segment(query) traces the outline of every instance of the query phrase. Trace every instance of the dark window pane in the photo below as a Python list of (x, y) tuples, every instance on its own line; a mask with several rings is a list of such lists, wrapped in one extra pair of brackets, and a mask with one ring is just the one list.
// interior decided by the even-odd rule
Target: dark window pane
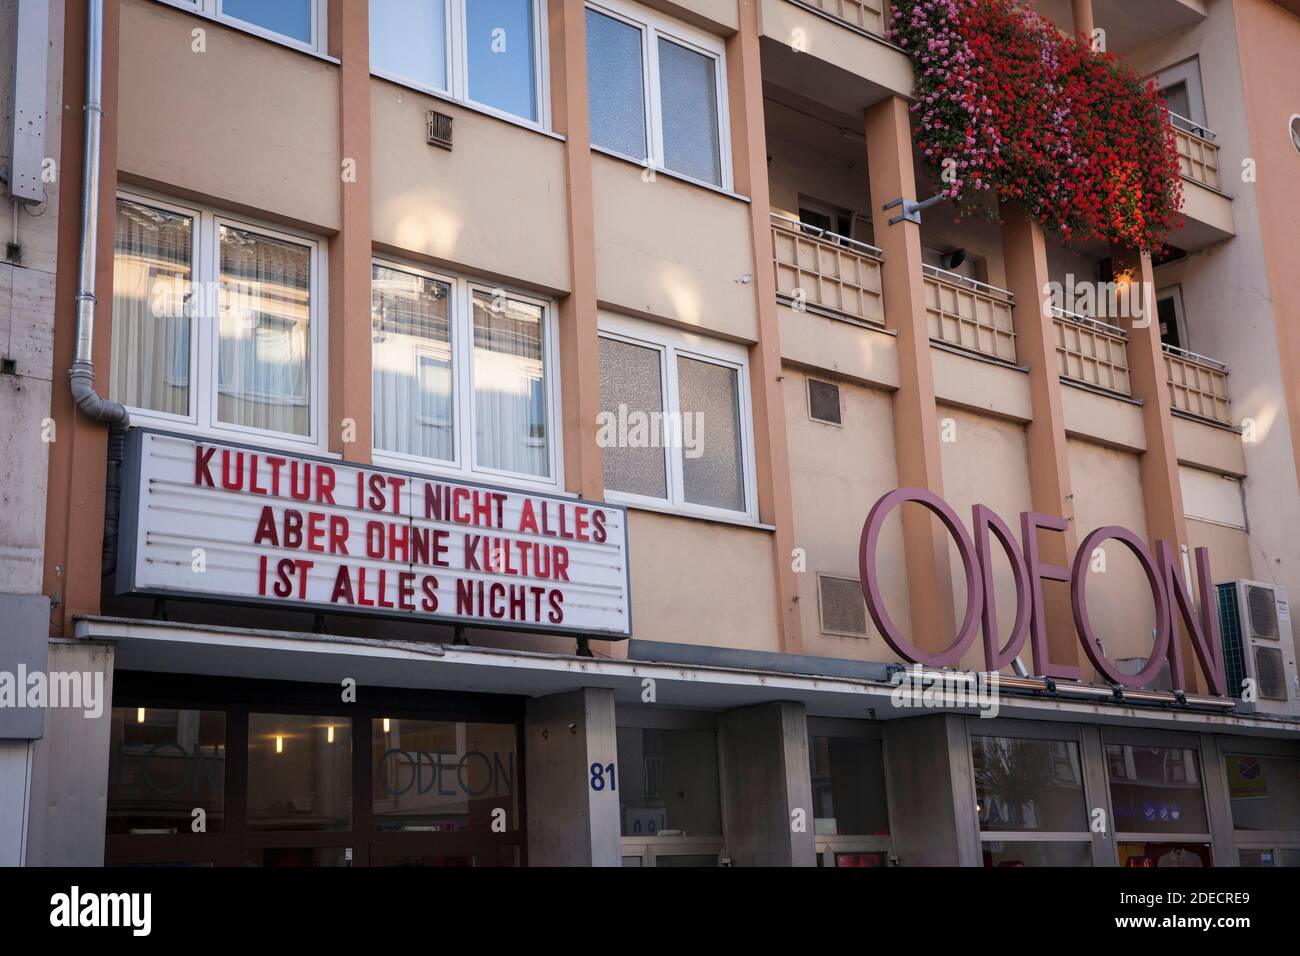
[(1118, 846), (1119, 866), (1129, 868), (1193, 868), (1208, 867), (1212, 865), (1212, 857), (1209, 845), (1199, 844), (1139, 842), (1121, 842)]
[(351, 828), (352, 803), (351, 723), (345, 718), (306, 715), (250, 714), (248, 733), (248, 826), (250, 830), (300, 831), (346, 830)]
[(883, 835), (889, 832), (882, 745), (877, 739), (813, 736), (809, 740), (815, 832), (819, 835)]
[(1209, 829), (1202, 793), (1198, 756), (1194, 750), (1186, 749), (1107, 744), (1106, 751), (1115, 830), (1119, 832), (1142, 833), (1206, 833)]
[(716, 735), (711, 731), (617, 728), (618, 755), (617, 780), (624, 836), (656, 836), (667, 830), (685, 836), (720, 836), (721, 829)]
[(992, 868), (1041, 867), (1091, 867), (1091, 842), (989, 841), (983, 841), (982, 848), (984, 866)]
[(1230, 754), (1224, 756), (1234, 827), (1239, 830), (1300, 831), (1300, 760), (1289, 758)]
[(972, 737), (972, 751), (981, 831), (1085, 832), (1088, 827), (1079, 750), (1076, 742), (1002, 737)]
[(222, 832), (224, 820), (224, 788), (226, 764), (226, 720), (223, 712), (130, 707), (113, 709), (112, 716), (106, 831), (110, 834), (192, 833), (195, 809), (205, 810), (207, 833)]

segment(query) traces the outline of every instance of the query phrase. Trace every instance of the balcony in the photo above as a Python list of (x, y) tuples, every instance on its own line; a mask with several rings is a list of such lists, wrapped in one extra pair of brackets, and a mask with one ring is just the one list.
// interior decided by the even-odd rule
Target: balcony
[(854, 29), (882, 37), (886, 36), (889, 16), (889, 5), (887, 0), (800, 0), (800, 4)]
[(1131, 388), (1127, 346), (1128, 337), (1123, 329), (1098, 320), (1061, 309), (1052, 309), (1059, 369), (1062, 379), (1126, 396), (1131, 395)]
[(884, 324), (882, 271), (883, 253), (876, 247), (810, 226), (777, 214), (771, 214), (776, 293), (778, 300), (795, 308), (876, 326)]
[(1219, 167), (1219, 148), (1216, 142), (1216, 134), (1179, 115), (1171, 113), (1171, 122), (1176, 138), (1181, 174), (1186, 179), (1221, 192), (1221, 183)]
[(923, 268), (926, 307), (931, 340), (1009, 363), (1016, 362), (1016, 346), (1012, 312), (1014, 298), (1011, 292), (926, 264)]
[(1227, 386), (1229, 370), (1226, 365), (1213, 359), (1165, 344), (1164, 351), (1171, 405), (1173, 409), (1198, 418), (1229, 426), (1233, 424)]

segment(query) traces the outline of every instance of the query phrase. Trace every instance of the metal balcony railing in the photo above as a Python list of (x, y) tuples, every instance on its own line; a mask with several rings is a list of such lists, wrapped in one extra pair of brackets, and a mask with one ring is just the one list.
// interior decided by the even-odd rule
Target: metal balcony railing
[(875, 325), (884, 325), (882, 268), (883, 252), (876, 247), (773, 213), (771, 217), (776, 293), (779, 300), (794, 307)]
[(1064, 378), (1125, 395), (1131, 395), (1131, 388), (1127, 334), (1123, 329), (1093, 318), (1057, 308), (1052, 308), (1060, 375)]
[(1221, 180), (1219, 164), (1219, 147), (1216, 142), (1216, 133), (1180, 115), (1170, 112), (1170, 122), (1175, 134), (1180, 165), (1180, 171), (1183, 177), (1216, 190), (1221, 190)]
[(1014, 297), (1006, 290), (929, 265), (923, 266), (926, 306), (931, 341), (941, 342), (1009, 362), (1016, 362), (1016, 346), (1012, 312)]
[(1228, 365), (1211, 358), (1168, 345), (1163, 345), (1171, 407), (1188, 414), (1226, 425), (1233, 424), (1228, 393)]
[(883, 37), (887, 35), (890, 11), (888, 0), (795, 0), (800, 4), (820, 12), (853, 28)]

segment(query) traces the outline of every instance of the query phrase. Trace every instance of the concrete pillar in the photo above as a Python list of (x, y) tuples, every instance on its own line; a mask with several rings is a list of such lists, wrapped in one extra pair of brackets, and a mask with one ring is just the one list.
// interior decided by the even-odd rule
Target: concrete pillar
[(971, 756), (962, 715), (936, 715), (887, 721), (885, 746), (893, 838), (902, 866), (978, 866), (982, 864)]
[[(1031, 500), (1034, 511), (1065, 518), (1070, 525), (1064, 533), (1040, 534), (1040, 556), (1047, 563), (1069, 568), (1077, 545), (1067, 443), (1061, 397), (1061, 386), (1054, 325), (1048, 302), (1049, 271), (1044, 231), (1013, 203), (1004, 203), (1001, 208), (1003, 247), (1008, 289), (1015, 296), (1014, 319), (1018, 360), (1027, 367), (1033, 417), (1026, 431)], [(1068, 589), (1064, 584), (1045, 582), (1042, 587), (1047, 621), (1047, 642), (1050, 659), (1055, 666), (1045, 677), (1076, 677), (1081, 657), (1075, 633)]]
[(1213, 734), (1202, 734), (1200, 754), (1202, 762), (1202, 777), (1212, 839), (1212, 861), (1215, 867), (1239, 867), (1239, 858), (1235, 845), (1231, 803), (1231, 795), (1224, 769), (1222, 743), (1229, 739)]
[(591, 766), (617, 764), (614, 696), (612, 689), (585, 689), (528, 700), (525, 721), (525, 775), (527, 818), (528, 863), (533, 866), (621, 866), (621, 835), (618, 791), (609, 786), (609, 772), (602, 774), (603, 787), (593, 790)]
[[(942, 497), (943, 486), (938, 417), (925, 295), (920, 227), (906, 220), (890, 226), (889, 219), (902, 212), (900, 208), (884, 211), (883, 205), (900, 197), (917, 199), (908, 101), (891, 96), (867, 109), (865, 123), (875, 244), (884, 251), (883, 288), (887, 327), (896, 332), (899, 387), (893, 398), (893, 418), (899, 485), (923, 487)], [(947, 533), (940, 523), (918, 507), (907, 507), (901, 512), (913, 643), (924, 650), (937, 652), (948, 646), (955, 634), (956, 624)]]
[(790, 654), (803, 652), (802, 622), (798, 606), (798, 580), (790, 558), (796, 545), (778, 315), (775, 294), (767, 147), (764, 116), (758, 4), (753, 0), (738, 0), (739, 31), (727, 40), (727, 62), (735, 189), (748, 197), (754, 267), (753, 278), (759, 342), (750, 349), (750, 380), (754, 427), (756, 472), (760, 519), (773, 526), (775, 593), (782, 650)]
[(109, 772), (114, 646), (83, 641), (52, 640), (49, 645), (48, 674), (79, 672), (85, 676), (102, 675), (98, 714), (88, 716), (83, 707), (47, 708), (44, 737), (33, 745), (28, 835), (27, 866), (102, 866), (104, 861), (107, 791)]
[[(1156, 289), (1150, 253), (1134, 249), (1116, 249), (1113, 255), (1113, 271), (1120, 290), (1119, 301), (1121, 315), (1110, 320), (1124, 328), (1129, 336), (1128, 354), (1133, 397), (1141, 400), (1146, 449), (1139, 459), (1140, 476), (1147, 521), (1148, 541), (1167, 540), (1177, 553), (1180, 547), (1190, 546), (1185, 516), (1168, 385), (1168, 377), (1156, 308)], [(1181, 640), (1187, 692), (1201, 694), (1210, 692), (1204, 676), (1195, 664), (1196, 654), (1190, 637), (1181, 626), (1175, 628), (1174, 639)]]
[(1091, 35), (1095, 27), (1095, 21), (1093, 7), (1093, 0), (1072, 0), (1072, 15), (1075, 32)]
[[(723, 827), (728, 855), (736, 866), (815, 866), (816, 859), (806, 714), (802, 703), (778, 702), (730, 710), (719, 716), (720, 775)], [(797, 810), (803, 826), (796, 832), (791, 823)]]

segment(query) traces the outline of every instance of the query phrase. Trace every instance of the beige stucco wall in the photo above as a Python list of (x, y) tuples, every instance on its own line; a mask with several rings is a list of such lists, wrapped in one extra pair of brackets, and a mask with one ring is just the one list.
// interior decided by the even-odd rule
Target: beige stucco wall
[(832, 373), (838, 377), (850, 378), (860, 383), (891, 389), (898, 388), (897, 338), (889, 333), (809, 312), (798, 312), (786, 305), (777, 305), (783, 360)]
[(664, 319), (687, 328), (709, 331), (745, 342), (757, 341), (757, 319), (753, 285), (754, 267), (747, 202), (661, 174), (646, 182), (642, 166), (593, 152), (593, 174), (598, 296), (602, 304), (616, 310)]
[(797, 35), (803, 44), (802, 51), (808, 54), (901, 95), (910, 95), (914, 79), (910, 59), (903, 53), (786, 0), (759, 0), (761, 34), (785, 45), (793, 45)]
[[(1074, 501), (1075, 525), (1079, 544), (1093, 530), (1104, 525), (1118, 525), (1128, 529), (1149, 546), (1138, 456), (1083, 441), (1069, 440), (1068, 445)], [(1123, 544), (1112, 540), (1103, 544), (1105, 572), (1090, 571), (1087, 587), (1088, 609), (1092, 630), (1111, 660), (1149, 655), (1155, 618), (1153, 597), (1140, 565)]]
[[(120, 28), (120, 86), (117, 114), (120, 176), (211, 201), (222, 206), (325, 230), (339, 228), (339, 70), (331, 63), (147, 0), (122, 0)], [(194, 52), (192, 30), (203, 29), (207, 52)]]
[(775, 652), (781, 650), (777, 624), (771, 532), (756, 529), (631, 509), (628, 518), (634, 637), (641, 640), (699, 644)]
[[(817, 573), (850, 578), (858, 578), (858, 547), (863, 523), (874, 502), (898, 485), (892, 429), (891, 398), (887, 393), (840, 381), (841, 426), (811, 420), (807, 407), (807, 375), (787, 367), (784, 389), (795, 525), (795, 544), (806, 553), (806, 570), (798, 576), (805, 653), (868, 660), (898, 660), (868, 619), (868, 639), (822, 634), (818, 601)], [(878, 573), (890, 613), (904, 634), (911, 630), (903, 559), (902, 522), (895, 514), (883, 533)]]
[[(564, 146), (559, 140), (374, 77), (371, 81), (373, 186), (373, 226), (375, 243), (509, 281), (554, 291), (569, 291), (569, 274)], [(449, 152), (426, 143), (426, 116), (431, 108), (453, 117), (454, 148)]]
[[(1019, 514), (1032, 508), (1025, 430), (1022, 425), (964, 411), (948, 405), (939, 405), (940, 420), (951, 419), (945, 427), (941, 427), (941, 436), (952, 439), (941, 444), (945, 500), (957, 512), (969, 534), (972, 528), (972, 509), (975, 504), (987, 505), (1002, 518), (1019, 538)], [(1000, 633), (1005, 638), (1015, 620), (1016, 594), (1010, 566), (996, 539), (992, 545), (995, 587)], [(955, 611), (960, 621), (967, 606), (964, 571), (955, 544), (949, 544)], [(984, 654), (978, 637), (963, 659), (962, 666), (969, 669), (983, 669)]]

